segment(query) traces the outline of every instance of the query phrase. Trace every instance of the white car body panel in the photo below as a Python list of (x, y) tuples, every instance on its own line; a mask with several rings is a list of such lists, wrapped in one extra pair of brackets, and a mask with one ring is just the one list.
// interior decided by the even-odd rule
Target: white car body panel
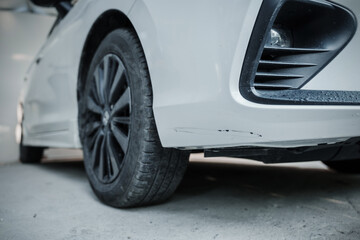
[(81, 146), (78, 135), (77, 118), (77, 104), (76, 91), (80, 56), (81, 56), (84, 43), (92, 25), (101, 14), (108, 9), (116, 8), (124, 12), (128, 12), (135, 0), (121, 1), (92, 1), (80, 1), (68, 15), (54, 30), (45, 44), (38, 54), (36, 59), (42, 59), (38, 65), (34, 63), (30, 69), (27, 75), (28, 82), (26, 83), (24, 96), (22, 97), (24, 104), (24, 113), (23, 130), (24, 144), (42, 146), (72, 148), (80, 148)]
[[(92, 25), (105, 10), (116, 9), (126, 14), (134, 26), (142, 44), (149, 67), (154, 96), (153, 108), (160, 139), (164, 147), (193, 148), (202, 148), (244, 146), (290, 147), (307, 146), (344, 141), (352, 137), (360, 136), (360, 106), (317, 106), (267, 105), (252, 103), (242, 97), (239, 91), (239, 79), (248, 44), (261, 5), (263, 0), (196, 1), (134, 0), (123, 1), (109, 0), (97, 1), (80, 0), (61, 23), (57, 26), (38, 56), (41, 60), (39, 65), (34, 64), (28, 74), (23, 98), (24, 106), (24, 143), (28, 145), (36, 145), (58, 147), (81, 147), (77, 129), (77, 115), (76, 90), (80, 58), (85, 40)], [(307, 84), (303, 89), (340, 90), (360, 91), (360, 70), (357, 66), (360, 59), (359, 31), (348, 45), (332, 63)], [(360, 17), (360, 2), (356, 0), (338, 1), (339, 3), (350, 8)]]

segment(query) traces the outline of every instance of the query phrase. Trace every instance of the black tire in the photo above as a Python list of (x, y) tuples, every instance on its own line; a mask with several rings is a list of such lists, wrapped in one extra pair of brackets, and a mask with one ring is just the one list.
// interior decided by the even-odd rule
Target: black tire
[(358, 160), (348, 160), (336, 161), (332, 161), (322, 162), (329, 168), (333, 170), (341, 173), (354, 174), (359, 174), (360, 172), (360, 159)]
[(21, 141), (19, 148), (20, 156), (20, 162), (25, 163), (40, 163), (43, 156), (44, 150), (44, 148), (42, 147), (24, 146)]
[[(189, 157), (188, 152), (162, 147), (159, 138), (154, 119), (152, 107), (152, 89), (146, 61), (142, 48), (135, 33), (127, 29), (118, 29), (107, 35), (98, 48), (92, 60), (84, 88), (79, 84), (79, 133), (83, 146), (85, 167), (89, 181), (97, 197), (106, 204), (116, 207), (132, 207), (152, 204), (162, 202), (170, 197), (181, 181), (185, 172)], [(101, 80), (105, 71), (100, 69), (106, 69), (110, 80)], [(121, 77), (115, 77), (118, 72), (122, 72)]]

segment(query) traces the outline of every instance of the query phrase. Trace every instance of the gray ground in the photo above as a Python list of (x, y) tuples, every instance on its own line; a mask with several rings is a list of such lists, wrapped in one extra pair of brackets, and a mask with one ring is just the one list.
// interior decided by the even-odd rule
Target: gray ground
[(227, 159), (220, 159), (204, 162), (201, 157), (195, 156), (190, 166), (182, 184), (172, 199), (167, 203), (156, 206), (123, 210), (107, 207), (97, 200), (88, 184), (82, 162), (49, 162), (38, 165), (22, 165), (16, 162), (0, 165), (0, 239), (146, 239), (266, 239), (360, 239), (360, 176), (348, 176), (337, 174), (326, 169), (320, 163), (274, 166), (266, 166), (259, 164), (250, 164), (246, 161), (234, 161)]

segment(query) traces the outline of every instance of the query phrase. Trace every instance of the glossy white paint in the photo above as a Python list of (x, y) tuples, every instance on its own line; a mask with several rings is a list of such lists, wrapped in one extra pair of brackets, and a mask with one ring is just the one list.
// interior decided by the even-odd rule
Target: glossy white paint
[(28, 80), (25, 84), (23, 97), (24, 107), (24, 119), (23, 123), (24, 143), (30, 145), (38, 145), (56, 147), (81, 147), (78, 137), (77, 118), (77, 110), (76, 87), (78, 74), (79, 62), (85, 40), (92, 25), (101, 14), (109, 9), (115, 8), (127, 13), (135, 0), (117, 1), (109, 1), (83, 0), (76, 4), (66, 17), (54, 30), (37, 56), (40, 60), (39, 64), (33, 63), (26, 77)]
[[(341, 141), (351, 137), (360, 136), (360, 106), (278, 106), (254, 104), (244, 99), (239, 93), (238, 85), (242, 64), (250, 37), (262, 0), (195, 1), (137, 0), (120, 1), (110, 0), (81, 0), (55, 30), (39, 54), (41, 61), (39, 65), (34, 64), (28, 75), (28, 80), (24, 97), (25, 103), (24, 139), (26, 144), (60, 147), (80, 147), (77, 132), (76, 86), (79, 61), (84, 42), (93, 22), (107, 9), (117, 9), (125, 13), (133, 24), (143, 45), (151, 76), (154, 95), (154, 113), (162, 144), (166, 147), (206, 148), (224, 146), (241, 146), (245, 145), (289, 147), (302, 146)], [(358, 34), (331, 68), (338, 69), (335, 76), (327, 67), (323, 73), (313, 80), (318, 85), (306, 86), (315, 89), (326, 89), (330, 81), (334, 89), (343, 89), (343, 83), (338, 80), (344, 71), (350, 72), (351, 76), (359, 75), (359, 68), (347, 66), (340, 60), (360, 54)], [(340, 1), (360, 15), (360, 3), (356, 0)], [(352, 85), (352, 90), (360, 91), (360, 87), (358, 83)], [(342, 81), (354, 81), (354, 78), (341, 78)]]

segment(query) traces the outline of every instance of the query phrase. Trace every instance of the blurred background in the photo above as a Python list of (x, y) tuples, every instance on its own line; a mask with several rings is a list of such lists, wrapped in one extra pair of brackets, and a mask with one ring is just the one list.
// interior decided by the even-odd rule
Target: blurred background
[(18, 159), (18, 146), (15, 140), (15, 128), (17, 121), (16, 111), (18, 98), (25, 74), (31, 63), (44, 42), (56, 18), (56, 11), (35, 6), (27, 0), (0, 0), (0, 113), (0, 163), (11, 162)]

